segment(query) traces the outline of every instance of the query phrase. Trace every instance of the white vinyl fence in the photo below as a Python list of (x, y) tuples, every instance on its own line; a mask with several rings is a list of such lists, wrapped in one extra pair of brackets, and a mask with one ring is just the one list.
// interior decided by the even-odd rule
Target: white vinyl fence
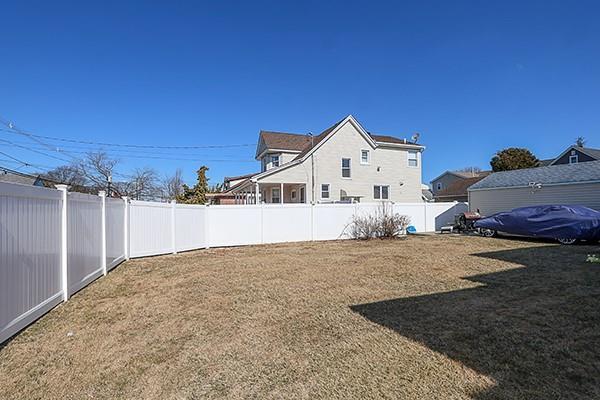
[[(69, 193), (64, 186), (58, 190), (0, 182), (0, 343), (4, 341), (63, 301), (128, 258), (173, 253), (202, 248), (299, 241), (347, 239), (345, 231), (354, 215), (375, 212), (379, 204), (278, 204), (210, 206), (134, 201), (77, 193)], [(397, 203), (392, 206), (394, 212), (409, 216), (417, 232), (435, 231), (453, 219), (454, 215), (467, 210), (465, 203)]]

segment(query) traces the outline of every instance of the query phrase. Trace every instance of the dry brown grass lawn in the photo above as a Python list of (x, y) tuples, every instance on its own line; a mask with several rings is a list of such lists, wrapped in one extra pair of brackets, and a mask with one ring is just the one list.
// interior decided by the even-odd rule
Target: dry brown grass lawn
[(131, 399), (304, 398), (369, 399), (390, 398), (425, 399), (557, 399), (600, 398), (600, 266), (584, 262), (586, 254), (600, 249), (586, 246), (563, 247), (543, 243), (455, 236), (425, 236), (393, 241), (303, 243), (219, 249), (128, 261), (19, 334), (0, 351), (0, 399)]

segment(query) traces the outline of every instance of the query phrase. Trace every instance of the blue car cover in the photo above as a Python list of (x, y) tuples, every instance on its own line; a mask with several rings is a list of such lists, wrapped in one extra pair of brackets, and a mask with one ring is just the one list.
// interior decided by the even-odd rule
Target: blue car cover
[(600, 240), (600, 212), (582, 206), (560, 205), (543, 205), (518, 208), (508, 212), (501, 212), (479, 220), (475, 222), (474, 227), (487, 229), (519, 235), (553, 239), (565, 238), (592, 241)]

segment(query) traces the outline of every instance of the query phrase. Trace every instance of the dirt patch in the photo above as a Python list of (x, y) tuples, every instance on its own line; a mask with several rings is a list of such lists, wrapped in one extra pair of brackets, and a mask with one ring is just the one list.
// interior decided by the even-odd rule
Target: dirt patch
[(411, 237), (406, 240), (318, 242), (217, 249), (129, 261), (79, 293), (14, 338), (0, 352), (0, 399), (226, 398), (322, 398), (501, 399), (600, 398), (600, 266), (584, 262), (587, 254), (600, 249), (583, 246), (563, 247), (551, 244), (447, 235)]

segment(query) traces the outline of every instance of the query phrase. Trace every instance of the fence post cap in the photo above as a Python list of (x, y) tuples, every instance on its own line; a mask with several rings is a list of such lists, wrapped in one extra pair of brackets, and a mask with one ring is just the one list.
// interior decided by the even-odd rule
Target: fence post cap
[(66, 191), (68, 189), (68, 185), (64, 184), (58, 184), (54, 186), (57, 188), (55, 189)]
[(98, 196), (102, 197), (106, 197), (106, 191), (102, 190), (100, 191), (98, 191)]

